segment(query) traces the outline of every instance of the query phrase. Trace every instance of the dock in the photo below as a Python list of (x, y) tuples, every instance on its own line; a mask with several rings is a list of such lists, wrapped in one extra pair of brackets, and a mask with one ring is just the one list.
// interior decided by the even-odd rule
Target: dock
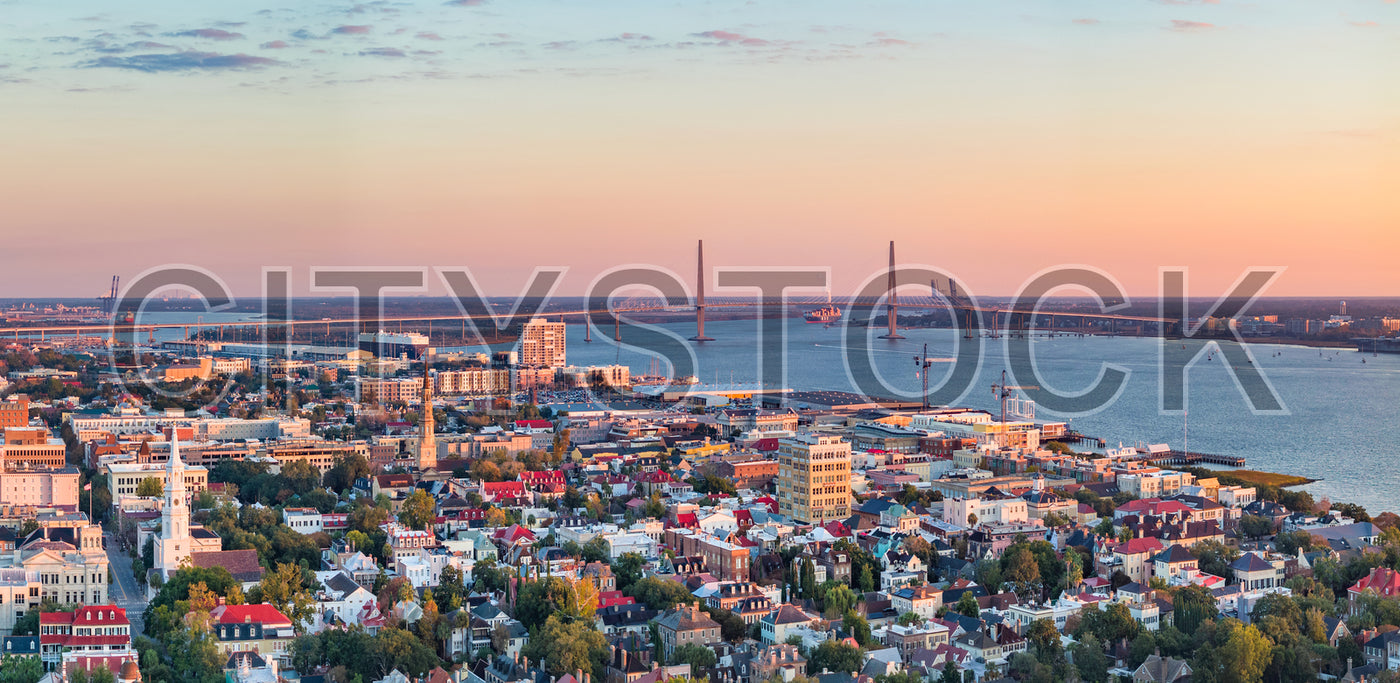
[(1145, 460), (1154, 464), (1179, 465), (1192, 465), (1200, 463), (1204, 463), (1237, 467), (1244, 467), (1246, 460), (1243, 456), (1232, 456), (1195, 452), (1185, 452), (1178, 450), (1170, 450), (1148, 456)]

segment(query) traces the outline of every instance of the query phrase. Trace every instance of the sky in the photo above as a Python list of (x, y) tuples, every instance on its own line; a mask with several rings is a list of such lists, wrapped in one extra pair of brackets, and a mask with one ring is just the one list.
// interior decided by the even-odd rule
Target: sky
[(1155, 296), (1160, 266), (1188, 266), (1192, 296), (1218, 296), (1250, 266), (1287, 267), (1266, 296), (1400, 295), (1400, 77), (1400, 3), (1384, 0), (1155, 0), (665, 1), (458, 0), (453, 2), (92, 1), (0, 0), (0, 296), (98, 296), (115, 273), (126, 279), (161, 264), (186, 263), (209, 269), (242, 295), (257, 294), (263, 266), (291, 266), (295, 290), (306, 292), (312, 266), (467, 266), (491, 294), (516, 294), (537, 265), (568, 266), (560, 294), (579, 294), (605, 268), (655, 263), (693, 280), (695, 241), (705, 239), (707, 266), (830, 267), (834, 292), (850, 291), (884, 267), (888, 240), (896, 240), (901, 263), (938, 265), (976, 294), (1009, 295), (1043, 268), (1084, 263), (1110, 273), (1133, 296)]

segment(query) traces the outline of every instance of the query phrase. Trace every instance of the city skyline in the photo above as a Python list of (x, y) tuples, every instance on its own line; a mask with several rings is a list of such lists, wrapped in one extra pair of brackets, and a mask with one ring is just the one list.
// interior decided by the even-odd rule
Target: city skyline
[[(1007, 296), (1044, 267), (1086, 263), (1112, 273), (1134, 297), (1155, 295), (1158, 266), (1188, 266), (1193, 296), (1219, 296), (1251, 265), (1289, 268), (1264, 296), (1380, 296), (1400, 294), (1400, 273), (1390, 262), (1400, 204), (1385, 181), (1398, 175), (1397, 87), (1388, 73), (1400, 23), (1400, 4), (1381, 0), (1257, 5), (1186, 0), (970, 5), (888, 2), (873, 11), (830, 3), (717, 3), (693, 7), (619, 3), (601, 7), (484, 1), (344, 4), (302, 9), (239, 1), (209, 5), (0, 2), (0, 95), (7, 103), (6, 164), (0, 174), (9, 241), (0, 288), (7, 296), (98, 296), (110, 278), (169, 263), (192, 263), (221, 275), (240, 296), (256, 293), (262, 266), (292, 266), (301, 293), (312, 265), (468, 266), (491, 294), (518, 293), (533, 265), (568, 265), (559, 295), (578, 295), (600, 270), (632, 262), (655, 263), (691, 279), (694, 239), (705, 238), (709, 265), (830, 266), (834, 292), (849, 291), (884, 266), (883, 241), (897, 240), (902, 263), (940, 265), (980, 295)], [(58, 234), (66, 244), (59, 261), (36, 257)]]

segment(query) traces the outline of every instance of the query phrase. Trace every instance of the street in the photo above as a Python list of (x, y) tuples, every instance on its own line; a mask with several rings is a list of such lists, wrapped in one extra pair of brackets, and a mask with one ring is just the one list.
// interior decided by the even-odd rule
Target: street
[(132, 574), (132, 559), (120, 547), (120, 539), (109, 533), (103, 533), (111, 570), (115, 580), (109, 588), (109, 598), (119, 607), (124, 608), (131, 623), (133, 637), (144, 632), (143, 614), (147, 603), (145, 596), (145, 589), (138, 585)]

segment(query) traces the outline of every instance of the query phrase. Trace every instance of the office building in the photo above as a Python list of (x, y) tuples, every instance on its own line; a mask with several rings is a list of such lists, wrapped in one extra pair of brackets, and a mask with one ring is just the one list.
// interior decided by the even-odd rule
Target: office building
[(802, 434), (779, 441), (778, 459), (779, 463), (778, 492), (779, 512), (798, 522), (818, 522), (849, 517), (851, 513), (851, 445), (841, 437), (812, 434)]

